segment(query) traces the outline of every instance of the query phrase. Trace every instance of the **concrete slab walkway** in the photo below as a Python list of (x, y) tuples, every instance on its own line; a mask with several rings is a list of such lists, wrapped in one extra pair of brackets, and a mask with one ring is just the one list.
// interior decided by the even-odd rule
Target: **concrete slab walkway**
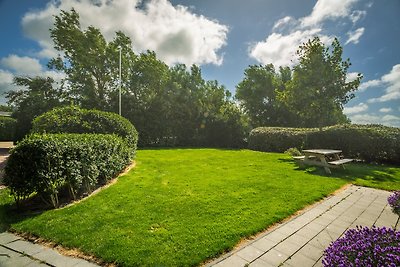
[(259, 267), (282, 266), (300, 266), (305, 267), (322, 266), (322, 258), (323, 252), (331, 242), (337, 240), (348, 228), (354, 228), (358, 225), (370, 227), (374, 225), (380, 227), (385, 226), (400, 230), (399, 216), (393, 213), (387, 202), (387, 198), (391, 193), (386, 191), (356, 186), (352, 185), (344, 190), (305, 210), (293, 219), (281, 224), (252, 241), (208, 264), (208, 266), (222, 267), (249, 266)]
[(19, 237), (11, 233), (3, 232), (5, 233), (0, 233), (0, 267), (21, 267), (25, 266), (34, 267), (46, 267), (50, 266), (63, 267), (94, 267), (99, 266), (85, 260), (71, 257), (64, 256), (52, 249), (26, 241)]

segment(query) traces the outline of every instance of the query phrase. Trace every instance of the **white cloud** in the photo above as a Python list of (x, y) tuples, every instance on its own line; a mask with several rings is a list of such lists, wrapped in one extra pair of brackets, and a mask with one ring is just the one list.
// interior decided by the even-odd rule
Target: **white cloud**
[(318, 0), (313, 9), (312, 13), (308, 16), (301, 19), (302, 26), (308, 27), (317, 25), (326, 20), (331, 19), (335, 19), (343, 17), (348, 17), (351, 13), (351, 6), (359, 0)]
[(350, 116), (352, 123), (361, 124), (380, 124), (388, 126), (400, 127), (400, 117), (398, 116), (392, 115), (388, 115), (380, 116), (372, 114), (357, 114), (353, 116)]
[(283, 18), (278, 20), (274, 25), (273, 27), (273, 31), (276, 30), (280, 30), (286, 28), (288, 26), (292, 25), (292, 26), (296, 24), (297, 23), (295, 19), (294, 18), (290, 16), (287, 16)]
[(350, 18), (353, 23), (354, 24), (360, 20), (361, 19), (365, 17), (367, 13), (366, 11), (356, 10), (355, 11), (354, 10), (350, 16)]
[(346, 83), (353, 81), (356, 79), (357, 79), (359, 73), (355, 72), (350, 72), (352, 73), (347, 73), (346, 79)]
[[(287, 65), (292, 66), (296, 63), (296, 51), (301, 44), (318, 35), (325, 45), (329, 45), (333, 39), (331, 35), (324, 33), (323, 23), (329, 19), (334, 20), (347, 17), (350, 21), (352, 15), (354, 20), (358, 13), (352, 12), (353, 4), (359, 0), (318, 0), (309, 16), (297, 19), (289, 16), (282, 18), (275, 23), (272, 29), (272, 33), (263, 41), (255, 42), (249, 49), (249, 56), (263, 64), (267, 64), (271, 63), (277, 66)], [(357, 32), (359, 36), (351, 42), (357, 42), (365, 28), (360, 28)]]
[[(265, 64), (273, 63), (274, 65), (281, 66), (293, 66), (296, 62), (296, 58), (295, 53), (299, 45), (318, 35), (321, 31), (321, 29), (312, 29), (303, 31), (299, 30), (287, 35), (283, 35), (279, 33), (271, 33), (265, 41), (256, 43), (252, 48), (251, 46), (250, 56), (261, 62)], [(327, 36), (321, 36), (321, 41), (331, 40), (331, 38)]]
[(359, 40), (363, 34), (366, 28), (362, 27), (360, 28), (359, 28), (354, 31), (350, 31), (347, 33), (348, 37), (348, 39), (345, 43), (345, 45), (350, 44), (348, 43), (358, 44), (359, 42)]
[(364, 103), (359, 103), (358, 105), (351, 107), (345, 107), (343, 111), (345, 115), (346, 114), (347, 115), (360, 113), (366, 111), (368, 109), (368, 105)]
[(4, 94), (5, 93), (12, 90), (17, 90), (20, 88), (13, 84), (13, 76), (28, 76), (32, 77), (36, 76), (49, 77), (53, 78), (55, 82), (61, 82), (62, 79), (65, 78), (65, 74), (51, 70), (44, 70), (38, 59), (33, 58), (24, 56), (23, 57), (16, 55), (10, 55), (1, 59), (0, 60), (0, 65), (5, 69), (0, 69), (0, 103), (5, 103), (6, 101)]
[(361, 83), (359, 87), (359, 91), (364, 91), (369, 88), (372, 87), (376, 87), (381, 85), (382, 83), (383, 82), (379, 79), (373, 79), (375, 80), (370, 80), (366, 82)]
[(4, 93), (5, 93), (10, 90), (12, 90), (16, 87), (12, 84), (14, 75), (11, 72), (0, 69), (0, 103), (5, 102), (4, 99)]
[(3, 67), (7, 68), (12, 70), (19, 75), (24, 75), (29, 74), (36, 75), (40, 73), (42, 69), (42, 67), (39, 61), (40, 60), (34, 59), (36, 58), (26, 57), (27, 56), (21, 57), (13, 54), (1, 59), (0, 62)]
[(378, 112), (384, 113), (388, 113), (393, 111), (392, 108), (382, 108), (378, 110), (380, 111)]
[(54, 19), (53, 15), (58, 15), (61, 10), (69, 11), (73, 6), (80, 15), (80, 21), (83, 28), (92, 25), (99, 28), (108, 41), (112, 39), (116, 31), (121, 30), (132, 39), (134, 50), (138, 52), (149, 50), (155, 51), (160, 58), (170, 64), (178, 63), (193, 64), (221, 64), (223, 59), (219, 51), (226, 43), (228, 27), (206, 17), (192, 13), (188, 8), (180, 5), (174, 7), (168, 0), (150, 0), (145, 2), (144, 8), (137, 7), (144, 3), (139, 0), (99, 0), (95, 2), (88, 0), (64, 0), (62, 1), (50, 1), (43, 10), (31, 11), (25, 15), (22, 21), (23, 30), (27, 36), (39, 42), (43, 50), (38, 53), (39, 56), (51, 57), (55, 55), (48, 29), (53, 26)]
[(369, 99), (368, 102), (371, 103), (384, 102), (396, 100), (400, 100), (400, 64), (396, 64), (398, 65), (393, 66), (391, 71), (387, 74), (383, 75), (380, 80), (378, 80), (380, 82), (375, 82), (377, 86), (378, 85), (383, 85), (386, 87), (382, 96), (375, 98)]

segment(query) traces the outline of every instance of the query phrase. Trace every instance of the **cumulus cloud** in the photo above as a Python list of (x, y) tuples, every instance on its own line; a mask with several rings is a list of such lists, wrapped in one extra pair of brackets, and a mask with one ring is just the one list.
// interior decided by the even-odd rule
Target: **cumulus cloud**
[(350, 31), (347, 33), (348, 37), (348, 39), (345, 43), (345, 45), (349, 44), (350, 43), (358, 44), (359, 42), (359, 40), (363, 34), (366, 28), (362, 27), (360, 28), (359, 28), (354, 31)]
[[(364, 11), (356, 12), (352, 11), (353, 5), (359, 0), (318, 0), (313, 9), (310, 15), (298, 19), (288, 16), (279, 19), (274, 25), (272, 29), (272, 33), (264, 40), (252, 44), (249, 49), (249, 55), (261, 63), (266, 64), (272, 63), (278, 66), (286, 65), (291, 66), (297, 64), (295, 52), (301, 44), (318, 35), (325, 45), (329, 45), (333, 39), (332, 35), (326, 33), (323, 27), (323, 23), (328, 20), (335, 20), (343, 18), (354, 21), (358, 20), (364, 15)], [(358, 35), (352, 38), (351, 42), (357, 43), (364, 31), (364, 27), (356, 30)]]
[(312, 13), (308, 16), (301, 19), (302, 26), (315, 26), (328, 19), (335, 19), (343, 17), (348, 17), (351, 13), (351, 6), (359, 0), (318, 0), (313, 8)]
[(381, 125), (400, 127), (400, 118), (399, 116), (391, 115), (387, 115), (381, 116), (373, 114), (357, 114), (353, 116), (350, 116), (352, 123), (361, 124), (383, 124)]
[(178, 63), (193, 64), (222, 64), (223, 58), (218, 52), (226, 43), (228, 27), (216, 21), (194, 13), (186, 7), (180, 5), (174, 6), (167, 0), (151, 0), (144, 2), (137, 0), (100, 0), (96, 1), (86, 0), (64, 0), (62, 1), (50, 1), (43, 10), (31, 11), (25, 15), (22, 21), (23, 30), (26, 35), (34, 40), (38, 41), (42, 48), (38, 55), (47, 58), (55, 55), (48, 29), (53, 26), (54, 18), (62, 9), (68, 11), (73, 7), (80, 15), (80, 21), (83, 28), (92, 25), (100, 29), (107, 40), (112, 40), (116, 31), (121, 30), (133, 40), (133, 49), (138, 52), (149, 50), (155, 51), (160, 58), (170, 64)]
[(359, 73), (355, 72), (349, 72), (351, 73), (347, 73), (346, 79), (346, 83), (353, 81), (357, 78)]
[(321, 29), (311, 29), (313, 30), (300, 31), (296, 31), (288, 35), (283, 35), (279, 33), (273, 33), (263, 42), (259, 42), (254, 45), (251, 49), (250, 56), (265, 64), (270, 63), (280, 66), (292, 66), (296, 63), (295, 58), (295, 54), (296, 50), (300, 44), (305, 42), (314, 36), (321, 32)]
[(36, 75), (40, 73), (42, 69), (42, 67), (38, 59), (33, 58), (24, 56), (25, 57), (21, 57), (14, 54), (12, 54), (0, 60), (1, 65), (6, 68), (12, 70), (19, 75), (25, 75), (27, 74)]
[(5, 103), (5, 93), (16, 88), (16, 86), (12, 84), (14, 75), (10, 72), (5, 70), (0, 69), (0, 103)]
[(347, 115), (360, 113), (366, 111), (368, 109), (368, 105), (364, 103), (359, 103), (358, 105), (351, 107), (345, 107), (343, 111), (345, 115), (346, 114)]
[(381, 108), (380, 110), (379, 108), (379, 112), (386, 113), (392, 112), (393, 111), (392, 108)]
[(373, 79), (375, 80), (370, 80), (366, 82), (361, 83), (359, 87), (359, 91), (364, 91), (369, 88), (372, 87), (376, 87), (381, 85), (382, 83), (383, 82), (379, 79)]
[(391, 71), (387, 74), (383, 75), (380, 80), (372, 80), (374, 85), (376, 86), (381, 85), (381, 86), (385, 86), (384, 93), (384, 94), (379, 97), (370, 99), (367, 101), (370, 103), (384, 102), (396, 100), (400, 100), (400, 64), (396, 64), (398, 65), (393, 66)]
[(5, 103), (5, 99), (4, 94), (9, 91), (14, 90), (19, 90), (18, 86), (13, 84), (13, 80), (14, 76), (28, 76), (32, 77), (36, 76), (49, 77), (53, 78), (55, 82), (61, 82), (61, 80), (65, 78), (65, 74), (63, 73), (51, 70), (45, 70), (40, 63), (38, 59), (33, 58), (25, 56), (10, 55), (1, 59), (0, 60), (0, 64), (3, 69), (0, 69), (0, 103)]

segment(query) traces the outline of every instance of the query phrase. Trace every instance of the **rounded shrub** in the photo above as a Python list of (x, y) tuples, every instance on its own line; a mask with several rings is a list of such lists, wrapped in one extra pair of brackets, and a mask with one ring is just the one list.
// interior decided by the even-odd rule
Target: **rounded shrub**
[(346, 231), (343, 237), (338, 239), (329, 246), (324, 252), (322, 263), (325, 267), (348, 266), (363, 266), (386, 267), (393, 267), (400, 266), (400, 232), (396, 231), (393, 229), (384, 227), (380, 228), (374, 227), (358, 227), (355, 229), (351, 229)]
[(110, 134), (116, 134), (124, 139), (132, 150), (131, 156), (133, 156), (137, 148), (138, 134), (134, 126), (126, 119), (119, 115), (114, 113), (95, 110), (88, 110), (73, 106), (56, 108), (37, 117), (33, 122), (32, 133), (87, 133)]
[(16, 121), (15, 119), (10, 117), (0, 116), (0, 141), (10, 141), (14, 140), (15, 131), (16, 127)]
[(89, 192), (113, 178), (130, 163), (129, 150), (126, 142), (119, 136), (112, 134), (34, 134), (20, 141), (11, 152), (5, 168), (4, 181), (17, 201), (23, 200), (36, 193), (44, 200), (54, 206), (58, 207), (58, 197), (61, 190), (67, 188), (73, 199)]

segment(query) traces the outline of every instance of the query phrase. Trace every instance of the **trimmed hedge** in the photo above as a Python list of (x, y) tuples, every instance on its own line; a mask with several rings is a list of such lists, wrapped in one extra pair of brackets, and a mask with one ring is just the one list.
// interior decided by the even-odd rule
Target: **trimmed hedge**
[(14, 139), (15, 132), (16, 126), (16, 120), (10, 117), (8, 117), (0, 116), (0, 141), (13, 141)]
[(283, 152), (292, 147), (298, 148), (300, 150), (306, 148), (324, 148), (341, 149), (346, 157), (361, 159), (367, 162), (389, 163), (400, 164), (400, 128), (391, 127), (379, 125), (363, 125), (349, 124), (347, 125), (339, 125), (323, 128), (321, 132), (317, 129), (270, 128), (265, 127), (253, 129), (250, 134), (249, 139), (249, 148), (255, 150), (277, 152)]
[(74, 199), (90, 192), (114, 177), (119, 173), (130, 163), (129, 150), (127, 144), (121, 137), (111, 134), (34, 134), (23, 140), (12, 150), (7, 162), (5, 169), (4, 182), (9, 188), (17, 203), (36, 193), (44, 200), (55, 207), (59, 205), (59, 192), (66, 189)]
[(318, 131), (318, 129), (310, 128), (293, 128), (271, 127), (260, 127), (252, 130), (249, 135), (248, 144), (250, 149), (261, 151), (278, 152), (283, 152), (291, 148), (296, 148), (301, 149), (306, 146), (307, 140), (307, 135), (312, 132)]
[(32, 127), (32, 133), (87, 133), (110, 134), (115, 134), (125, 139), (131, 149), (131, 156), (133, 156), (137, 148), (138, 134), (134, 126), (126, 119), (117, 114), (109, 112), (105, 112), (96, 110), (88, 110), (73, 106), (56, 108), (34, 119)]
[(338, 125), (324, 128), (322, 132), (314, 132), (308, 135), (308, 147), (321, 147), (336, 148), (342, 150), (346, 157), (362, 159), (368, 162), (389, 163), (400, 164), (400, 128), (391, 127), (379, 125)]

